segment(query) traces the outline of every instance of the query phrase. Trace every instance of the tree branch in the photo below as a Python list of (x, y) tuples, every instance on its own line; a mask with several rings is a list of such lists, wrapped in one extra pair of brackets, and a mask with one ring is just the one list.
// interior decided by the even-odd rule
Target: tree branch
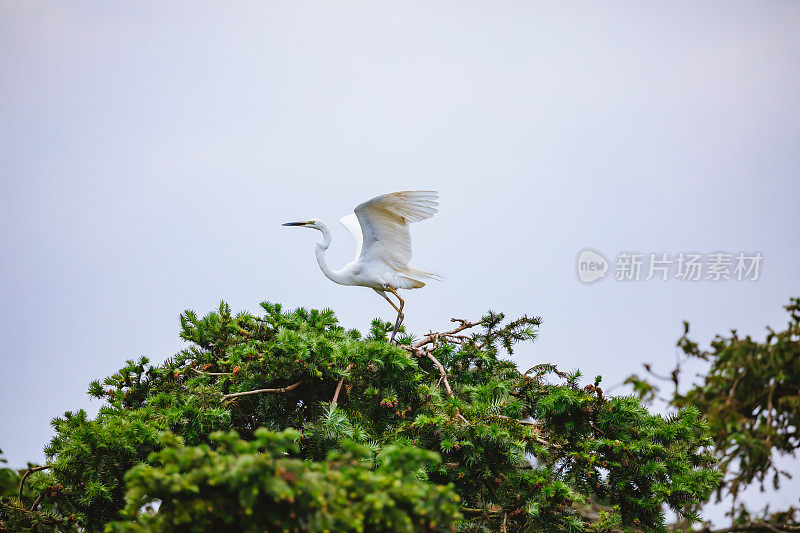
[(331, 402), (332, 404), (336, 405), (338, 400), (338, 397), (340, 393), (343, 383), (344, 379), (343, 375), (339, 380), (337, 384), (333, 398)]
[(426, 334), (422, 340), (411, 347), (417, 349), (421, 348), (426, 345), (434, 343), (434, 344), (441, 338), (455, 337), (456, 340), (466, 340), (467, 338), (463, 336), (455, 336), (459, 333), (464, 330), (480, 325), (483, 321), (470, 322), (464, 319), (451, 318), (451, 322), (457, 322), (461, 325), (450, 331), (441, 333), (433, 332)]
[(724, 533), (747, 532), (760, 532), (779, 533), (800, 532), (800, 526), (795, 525), (781, 524), (773, 525), (767, 522), (753, 521), (748, 523), (735, 525), (725, 528), (713, 530), (707, 527), (701, 530), (701, 533)]
[(446, 371), (442, 364), (438, 360), (432, 353), (426, 350), (424, 352), (427, 357), (434, 363), (440, 372), (441, 378), (450, 397), (454, 397), (454, 394), (450, 386), (449, 382), (447, 378)]
[[(337, 401), (343, 384), (344, 378), (344, 376), (341, 376), (337, 384), (333, 398), (331, 403), (335, 405), (337, 404)], [(345, 373), (351, 370), (352, 366), (352, 364), (351, 364), (345, 369)]]
[(201, 375), (219, 376), (226, 375), (230, 375), (233, 373), (231, 372), (206, 372), (195, 369), (197, 368), (191, 367), (193, 371)]
[(265, 393), (281, 393), (290, 391), (299, 386), (302, 382), (302, 380), (290, 385), (282, 388), (260, 389), (249, 391), (235, 393), (223, 395), (222, 400), (225, 401), (229, 399), (241, 396), (254, 394)]
[(20, 482), (19, 489), (18, 497), (20, 502), (22, 502), (22, 496), (24, 483), (29, 475), (32, 473), (43, 470), (51, 468), (52, 464), (40, 466), (38, 467), (28, 468), (25, 473), (24, 473)]
[[(459, 323), (459, 326), (449, 331), (441, 333), (435, 332), (430, 332), (420, 341), (415, 344), (404, 347), (416, 356), (424, 355), (433, 362), (439, 371), (440, 375), (439, 383), (444, 383), (446, 391), (451, 398), (455, 397), (448, 380), (446, 370), (439, 360), (431, 353), (437, 346), (439, 339), (449, 340), (464, 343), (470, 338), (463, 335), (457, 335), (462, 331), (475, 327), (483, 323), (483, 320), (471, 322), (465, 319), (451, 318), (451, 322)], [(513, 421), (529, 426), (539, 427), (536, 422), (529, 422), (508, 417), (501, 415), (493, 415), (497, 418)], [(460, 412), (455, 416), (468, 426), (469, 422)], [(549, 444), (543, 439), (537, 437), (537, 442), (544, 444)]]
[[(489, 418), (493, 418), (516, 422), (520, 424), (538, 428), (542, 427), (535, 421), (528, 421), (510, 417), (503, 415), (489, 415)], [(544, 445), (551, 445), (548, 441), (538, 435), (534, 437), (537, 442)]]
[(460, 510), (463, 514), (477, 515), (498, 516), (498, 517), (504, 512), (500, 509), (495, 510), (489, 509), (461, 507)]
[(31, 512), (33, 512), (38, 504), (45, 493), (43, 490), (39, 495), (34, 501), (30, 509)]
[(521, 424), (536, 427), (540, 427), (537, 421), (530, 421), (522, 420), (510, 417), (503, 415), (490, 415), (490, 417), (495, 418), (517, 422)]

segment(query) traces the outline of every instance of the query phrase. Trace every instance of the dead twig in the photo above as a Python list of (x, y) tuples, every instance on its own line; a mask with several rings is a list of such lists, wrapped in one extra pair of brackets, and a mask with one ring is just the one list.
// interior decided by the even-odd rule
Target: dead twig
[(606, 435), (593, 421), (589, 421), (589, 423), (593, 430), (594, 430), (599, 433), (605, 437)]
[(265, 393), (282, 393), (290, 391), (294, 389), (299, 386), (302, 382), (302, 380), (291, 385), (281, 388), (274, 388), (260, 389), (229, 394), (223, 395), (222, 400), (225, 401), (229, 399), (241, 396), (254, 394)]
[(433, 354), (425, 350), (425, 355), (435, 364), (438, 369), (440, 373), (441, 378), (450, 397), (454, 397), (454, 393), (453, 393), (446, 375), (446, 371), (444, 367)]
[(36, 507), (45, 493), (45, 491), (42, 491), (39, 495), (34, 501), (30, 509), (30, 512), (33, 512)]
[(463, 514), (474, 515), (499, 516), (503, 512), (502, 509), (491, 509), (475, 508), (461, 507), (460, 510)]
[(234, 373), (230, 372), (206, 372), (198, 370), (192, 366), (192, 370), (198, 374), (203, 375), (215, 376), (230, 375)]
[(413, 348), (418, 349), (429, 344), (436, 343), (441, 338), (456, 338), (456, 340), (467, 340), (469, 337), (461, 336), (455, 336), (459, 333), (464, 330), (480, 325), (482, 321), (471, 322), (464, 319), (451, 318), (451, 322), (457, 322), (461, 324), (457, 327), (450, 331), (440, 333), (432, 332), (426, 334), (422, 340), (412, 346)]
[(537, 421), (530, 421), (522, 420), (510, 417), (503, 415), (491, 415), (492, 418), (497, 418), (510, 421), (514, 421), (519, 423), (523, 425), (526, 425), (534, 427), (540, 427)]
[[(469, 321), (464, 319), (452, 318), (450, 322), (459, 323), (459, 326), (447, 332), (431, 332), (425, 335), (422, 340), (412, 345), (402, 346), (407, 350), (417, 357), (425, 356), (432, 361), (439, 371), (440, 376), (437, 386), (441, 383), (443, 383), (448, 394), (451, 398), (455, 397), (447, 377), (447, 372), (443, 365), (432, 353), (438, 346), (440, 340), (461, 342), (462, 344), (471, 338), (464, 335), (459, 335), (460, 332), (482, 324), (484, 321)], [(539, 424), (535, 421), (531, 422), (501, 415), (493, 415), (493, 417), (539, 428)], [(468, 426), (470, 423), (459, 411), (455, 417)], [(550, 443), (540, 437), (535, 437), (536, 441), (546, 445)]]

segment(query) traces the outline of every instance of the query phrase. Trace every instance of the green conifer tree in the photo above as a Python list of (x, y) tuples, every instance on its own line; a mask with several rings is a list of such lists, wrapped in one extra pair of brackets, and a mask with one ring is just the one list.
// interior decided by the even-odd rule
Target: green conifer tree
[(226, 303), (202, 318), (190, 310), (181, 315), (181, 336), (190, 346), (162, 364), (153, 365), (145, 358), (128, 362), (118, 373), (90, 385), (89, 394), (106, 402), (95, 419), (71, 411), (52, 421), (57, 434), (46, 450), (48, 467), (29, 475), (22, 498), (4, 497), (0, 503), (0, 520), (8, 528), (39, 531), (150, 531), (208, 531), (218, 527), (246, 531), (664, 531), (667, 508), (692, 521), (699, 518), (689, 504), (707, 499), (719, 482), (719, 473), (714, 470), (707, 425), (696, 408), (688, 407), (667, 418), (651, 414), (636, 397), (605, 397), (599, 377), (582, 386), (580, 372), (565, 373), (546, 363), (523, 372), (508, 358), (518, 342), (535, 340), (541, 319), (524, 317), (508, 322), (502, 314), (490, 312), (479, 321), (455, 320), (453, 329), (416, 338), (402, 332), (397, 345), (387, 342), (392, 325), (375, 319), (367, 335), (340, 327), (332, 310), (283, 310), (280, 305), (264, 302), (262, 314), (232, 313)]
[[(661, 393), (657, 381), (671, 381), (671, 388), (664, 399), (673, 409), (695, 409), (703, 414), (709, 425), (714, 442), (713, 451), (724, 479), (717, 488), (717, 503), (728, 496), (733, 503), (731, 512), (732, 524), (719, 531), (750, 531), (755, 532), (800, 531), (800, 510), (795, 508), (754, 510), (746, 508), (738, 499), (742, 490), (756, 484), (763, 490), (767, 482), (778, 490), (781, 480), (792, 475), (779, 468), (775, 458), (782, 456), (794, 456), (800, 445), (800, 298), (792, 298), (785, 308), (790, 317), (786, 328), (778, 331), (768, 327), (764, 341), (760, 342), (749, 336), (742, 337), (734, 330), (728, 336), (718, 335), (711, 341), (709, 349), (701, 349), (698, 343), (689, 339), (689, 324), (684, 321), (684, 333), (677, 344), (685, 356), (666, 377), (656, 373), (650, 364), (645, 364), (647, 379), (633, 374), (627, 380), (641, 399), (651, 402)], [(701, 361), (707, 364), (707, 371), (699, 381), (683, 386), (683, 365), (688, 361)], [(689, 529), (689, 523), (677, 524), (683, 530)], [(699, 508), (702, 502), (695, 502), (694, 509)]]

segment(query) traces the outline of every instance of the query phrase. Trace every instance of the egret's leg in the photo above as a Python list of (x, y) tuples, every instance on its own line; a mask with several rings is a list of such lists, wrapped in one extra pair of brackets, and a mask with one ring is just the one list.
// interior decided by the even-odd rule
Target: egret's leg
[(396, 304), (386, 295), (385, 291), (384, 291), (377, 289), (372, 289), (389, 302), (395, 310), (399, 314), (400, 310)]
[(403, 312), (402, 312), (404, 305), (404, 301), (395, 290), (391, 287), (387, 285), (387, 289), (396, 296), (399, 302), (399, 309), (397, 309), (398, 314), (394, 329), (391, 336), (390, 343), (394, 341), (397, 332), (404, 318)]

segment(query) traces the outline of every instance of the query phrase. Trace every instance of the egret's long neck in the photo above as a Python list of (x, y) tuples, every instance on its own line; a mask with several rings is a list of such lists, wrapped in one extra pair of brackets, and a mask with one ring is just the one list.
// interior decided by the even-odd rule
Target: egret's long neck
[(331, 235), (329, 230), (325, 224), (320, 223), (318, 228), (323, 235), (323, 241), (316, 243), (316, 258), (321, 269), (325, 276), (336, 283), (342, 284), (342, 279), (338, 272), (331, 269), (327, 264), (325, 257), (325, 252), (331, 244)]

